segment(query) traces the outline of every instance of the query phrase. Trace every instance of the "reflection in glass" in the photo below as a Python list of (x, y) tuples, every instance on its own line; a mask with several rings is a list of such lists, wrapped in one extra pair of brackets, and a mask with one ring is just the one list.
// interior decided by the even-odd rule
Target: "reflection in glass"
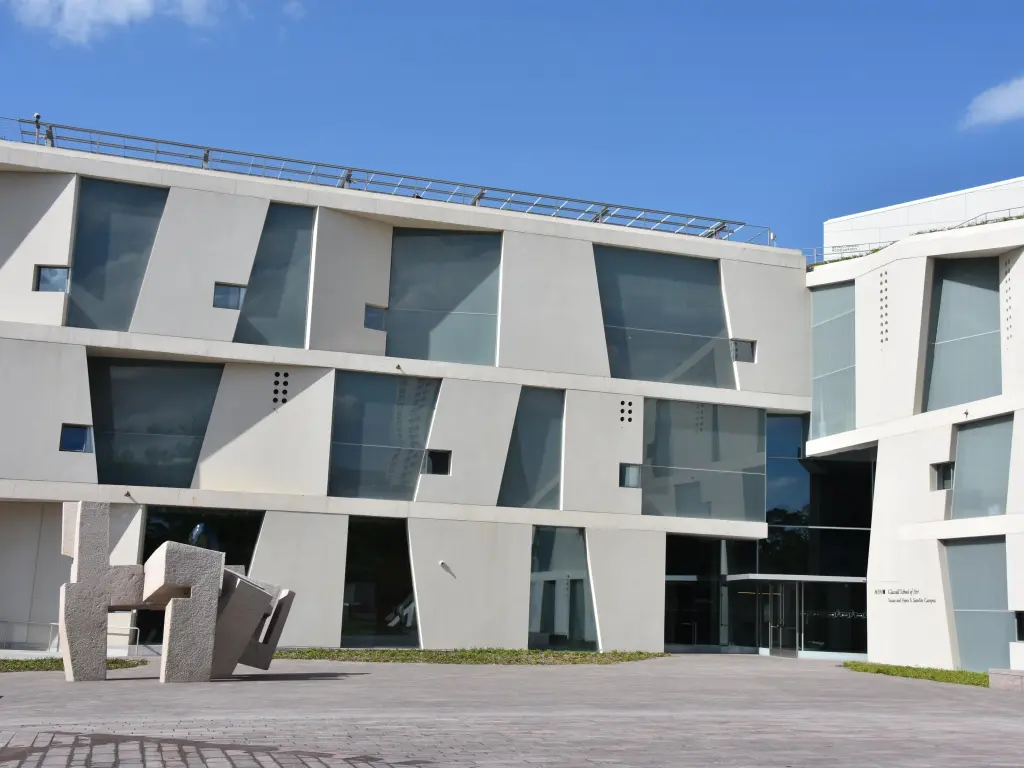
[(670, 534), (666, 536), (666, 584), (665, 639), (666, 645), (718, 645), (721, 639), (720, 630), (721, 593), (722, 589), (721, 566), (722, 541), (718, 539)]
[(102, 484), (187, 488), (191, 485), (221, 378), (223, 365), (126, 359), (90, 358), (88, 362), (98, 480)]
[(708, 518), (726, 520), (742, 520), (761, 522), (765, 521), (765, 475), (756, 471), (740, 472), (683, 469), (646, 466), (642, 467), (642, 514), (662, 516)]
[(68, 326), (128, 332), (168, 193), (167, 189), (81, 178), (79, 183), (70, 287), (66, 322)]
[(346, 647), (419, 647), (417, 615), (410, 560), (406, 519), (372, 518), (353, 516), (349, 518), (345, 578), (341, 646)]
[(857, 529), (835, 529), (769, 525), (767, 538), (759, 541), (758, 562), (758, 572), (764, 574), (843, 576), (862, 577), (866, 575), (870, 531)]
[(1010, 469), (1010, 456), (1013, 428), (1013, 414), (1006, 416), (959, 426), (956, 431), (956, 472), (952, 490), (951, 518), (963, 518), (1005, 515)]
[(728, 337), (718, 261), (713, 260), (599, 245), (594, 245), (594, 255), (612, 376), (618, 378), (653, 380), (729, 388), (735, 388), (731, 349)]
[(336, 374), (328, 485), (328, 494), (334, 496), (412, 500), (422, 465), (425, 447), (440, 385), (439, 380), (339, 370)]
[(1008, 599), (1005, 538), (1000, 536), (944, 541), (959, 656), (959, 668), (983, 672), (993, 668), (1006, 669), (1010, 666), (1009, 643), (1016, 640), (1016, 618), (1014, 613), (1008, 610)]
[(386, 351), (387, 356), (490, 365), (495, 363), (501, 234), (395, 228), (393, 236), (389, 302), (386, 321), (387, 338)]
[(997, 395), (1002, 392), (999, 293), (999, 257), (962, 259), (935, 259), (934, 266), (928, 352), (926, 360), (924, 410), (934, 410)]
[(812, 405), (810, 437), (815, 439), (855, 428), (855, 338), (854, 283), (845, 283), (812, 289)]
[(270, 203), (248, 282), (245, 289), (234, 337), (234, 342), (298, 348), (304, 347), (308, 298), (313, 226), (316, 208)]
[(597, 634), (590, 580), (584, 529), (541, 526), (534, 526), (531, 561), (529, 632), (528, 644), (530, 649), (597, 650)]
[(67, 291), (69, 271), (68, 267), (47, 267), (39, 266), (36, 271), (36, 277), (34, 290), (41, 292), (58, 292), (63, 293)]
[(803, 592), (802, 615), (803, 619), (802, 650), (809, 651), (849, 653), (867, 653), (867, 641), (866, 584), (850, 583), (826, 583), (806, 582), (801, 585)]
[(564, 391), (540, 388), (522, 387), (497, 502), (497, 506), (554, 509), (560, 508)]

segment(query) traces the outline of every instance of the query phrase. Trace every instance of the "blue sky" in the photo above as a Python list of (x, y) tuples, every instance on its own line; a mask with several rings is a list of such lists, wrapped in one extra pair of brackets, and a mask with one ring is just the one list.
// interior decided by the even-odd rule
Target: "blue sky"
[(782, 246), (819, 245), (824, 218), (1024, 174), (1024, 85), (1020, 38), (1024, 7), (1020, 0), (961, 2), (950, 0), (849, 1), (519, 0), (513, 3), (470, 0), (0, 0), (0, 115), (27, 116), (36, 110), (51, 121), (301, 158), (743, 220), (773, 226)]

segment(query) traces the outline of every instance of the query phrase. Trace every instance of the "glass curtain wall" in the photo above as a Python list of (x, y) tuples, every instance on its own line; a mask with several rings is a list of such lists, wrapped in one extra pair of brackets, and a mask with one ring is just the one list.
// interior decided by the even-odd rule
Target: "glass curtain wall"
[(760, 521), (765, 520), (765, 415), (763, 410), (731, 406), (648, 399), (644, 410), (644, 458), (641, 478), (643, 514), (653, 515)]
[(598, 650), (597, 634), (587, 555), (585, 530), (581, 528), (534, 526), (531, 559), (530, 604), (528, 646), (533, 649)]
[(564, 401), (564, 391), (540, 388), (522, 387), (497, 502), (497, 506), (551, 509), (560, 509), (560, 485), (562, 466), (562, 444)]
[(615, 378), (672, 382), (732, 389), (736, 387), (718, 262), (714, 260), (599, 245), (594, 245), (594, 254), (611, 374)]
[(856, 425), (855, 396), (855, 291), (854, 282), (811, 289), (812, 309), (812, 402), (810, 438), (815, 439), (853, 429)]
[(478, 233), (396, 228), (393, 233), (389, 304), (385, 320), (386, 356), (487, 365), (495, 365), (499, 275), (502, 237), (500, 233)]
[(353, 516), (349, 518), (341, 641), (342, 647), (419, 647), (419, 639), (415, 595), (413, 585), (406, 519), (372, 518)]
[(1009, 643), (1017, 639), (1015, 614), (1008, 609), (1005, 537), (981, 538), (944, 541), (953, 608), (960, 669), (986, 671), (993, 668), (1004, 669), (1010, 668)]
[(408, 500), (413, 499), (423, 463), (426, 443), (440, 386), (440, 380), (341, 370), (336, 372), (328, 484), (328, 496)]
[(726, 641), (721, 632), (723, 599), (722, 539), (669, 534), (666, 538), (665, 640), (666, 646), (716, 646)]
[(1002, 392), (998, 257), (964, 259), (935, 259), (934, 266), (928, 350), (926, 359), (924, 411), (935, 410), (997, 395)]
[(190, 488), (221, 379), (223, 365), (119, 358), (89, 358), (88, 366), (98, 480), (101, 484)]
[(315, 208), (275, 203), (270, 203), (241, 307), (234, 337), (234, 342), (285, 347), (301, 348), (305, 346), (305, 338), (312, 244), (312, 235), (316, 212)]
[(81, 178), (79, 182), (71, 274), (66, 322), (68, 326), (128, 332), (168, 193), (168, 189)]
[(958, 426), (956, 433), (956, 459), (952, 494), (951, 517), (955, 519), (1002, 515), (1006, 514), (1006, 507), (1010, 469), (1010, 456), (1013, 427), (1013, 414), (1007, 416)]

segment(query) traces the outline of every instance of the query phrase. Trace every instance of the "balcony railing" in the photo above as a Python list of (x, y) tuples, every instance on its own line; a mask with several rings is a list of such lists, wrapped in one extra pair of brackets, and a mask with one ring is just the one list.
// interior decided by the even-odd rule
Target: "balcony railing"
[(625, 227), (747, 243), (776, 244), (770, 228), (731, 220), (547, 195), (300, 160), (173, 142), (26, 119), (0, 117), (0, 139), (153, 162), (381, 194), (614, 225)]

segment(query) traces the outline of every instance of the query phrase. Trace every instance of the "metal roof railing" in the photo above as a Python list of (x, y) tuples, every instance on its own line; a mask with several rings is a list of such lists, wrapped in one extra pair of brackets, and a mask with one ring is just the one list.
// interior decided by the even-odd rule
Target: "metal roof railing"
[(0, 117), (0, 139), (160, 163), (382, 194), (606, 224), (678, 234), (748, 243), (775, 244), (775, 237), (769, 228), (731, 220), (547, 195), (314, 162), (161, 140), (45, 122), (37, 116), (33, 119)]

